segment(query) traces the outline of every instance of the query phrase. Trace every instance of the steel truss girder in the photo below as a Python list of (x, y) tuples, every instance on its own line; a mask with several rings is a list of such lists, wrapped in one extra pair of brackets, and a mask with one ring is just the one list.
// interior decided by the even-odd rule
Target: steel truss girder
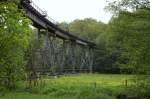
[(67, 40), (63, 40), (59, 39), (54, 35), (48, 35), (51, 34), (47, 31), (44, 32), (46, 32), (45, 34), (47, 35), (42, 35), (39, 29), (38, 34), (38, 41), (36, 45), (36, 49), (33, 53), (30, 71), (32, 71), (44, 74), (46, 73), (57, 74), (63, 74), (65, 70), (71, 70), (68, 72), (74, 72), (72, 73), (79, 72), (88, 71), (92, 72), (92, 68), (94, 61), (94, 54), (93, 49), (85, 46), (81, 46), (71, 41)]

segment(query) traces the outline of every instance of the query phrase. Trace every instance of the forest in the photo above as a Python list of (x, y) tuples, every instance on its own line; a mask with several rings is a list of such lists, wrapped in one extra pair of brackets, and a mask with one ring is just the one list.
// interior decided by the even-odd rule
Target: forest
[[(30, 55), (33, 54), (36, 47), (37, 40), (35, 36), (36, 29), (32, 28), (31, 29), (32, 21), (25, 16), (25, 11), (22, 9), (20, 9), (20, 0), (0, 0), (0, 99), (64, 99), (150, 99), (150, 33), (150, 0), (111, 0), (105, 8), (105, 10), (112, 13), (113, 15), (111, 19), (107, 24), (92, 18), (78, 19), (71, 22), (62, 22), (57, 24), (60, 28), (84, 39), (91, 41), (97, 45), (94, 51), (94, 55), (93, 74), (84, 74), (68, 75), (55, 79), (52, 77), (48, 79), (48, 77), (44, 77), (45, 80), (41, 81), (41, 85), (33, 87), (26, 88), (28, 85), (26, 81), (27, 72), (25, 68), (28, 64), (30, 60)], [(16, 97), (12, 98), (15, 93)], [(26, 98), (29, 96), (30, 98)]]

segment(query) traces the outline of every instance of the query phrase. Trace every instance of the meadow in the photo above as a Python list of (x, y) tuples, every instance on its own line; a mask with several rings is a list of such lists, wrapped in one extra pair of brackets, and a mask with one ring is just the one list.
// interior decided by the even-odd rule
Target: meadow
[[(74, 75), (66, 75), (57, 78), (55, 77), (50, 77), (43, 80), (39, 86), (30, 88), (27, 88), (27, 83), (23, 82), (20, 82), (18, 88), (15, 90), (10, 91), (0, 92), (0, 99), (116, 99), (117, 95), (120, 94), (124, 93), (127, 87), (131, 85), (133, 83), (132, 78), (134, 77), (133, 75), (105, 74), (78, 74)], [(126, 80), (128, 81), (128, 85), (126, 87)]]

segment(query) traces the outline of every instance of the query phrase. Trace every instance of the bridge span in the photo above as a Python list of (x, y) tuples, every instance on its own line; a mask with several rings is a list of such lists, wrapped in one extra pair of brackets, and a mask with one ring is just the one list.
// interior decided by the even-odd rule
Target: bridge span
[(38, 29), (37, 30), (36, 37), (38, 41), (34, 44), (32, 45), (31, 50), (32, 55), (29, 55), (30, 61), (29, 61), (27, 66), (27, 70), (31, 78), (34, 75), (41, 74), (39, 75), (46, 74), (60, 74), (67, 73), (86, 72), (92, 72), (93, 68), (94, 58), (94, 50), (97, 46), (95, 44), (89, 41), (80, 38), (60, 28), (55, 21), (50, 18), (45, 11), (43, 11), (30, 0), (21, 0), (21, 5), (24, 10), (25, 10), (26, 14), (27, 17), (32, 20), (33, 26)]

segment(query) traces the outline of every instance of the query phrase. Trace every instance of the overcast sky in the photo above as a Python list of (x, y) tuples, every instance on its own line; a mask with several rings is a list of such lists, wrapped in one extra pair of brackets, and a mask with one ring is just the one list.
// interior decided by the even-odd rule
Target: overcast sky
[(104, 8), (107, 4), (106, 0), (31, 0), (42, 9), (46, 11), (47, 11), (48, 15), (53, 19), (56, 21), (60, 22), (67, 21), (65, 22), (70, 22), (76, 19), (93, 18), (106, 23), (110, 20), (111, 16), (111, 14), (105, 11)]

